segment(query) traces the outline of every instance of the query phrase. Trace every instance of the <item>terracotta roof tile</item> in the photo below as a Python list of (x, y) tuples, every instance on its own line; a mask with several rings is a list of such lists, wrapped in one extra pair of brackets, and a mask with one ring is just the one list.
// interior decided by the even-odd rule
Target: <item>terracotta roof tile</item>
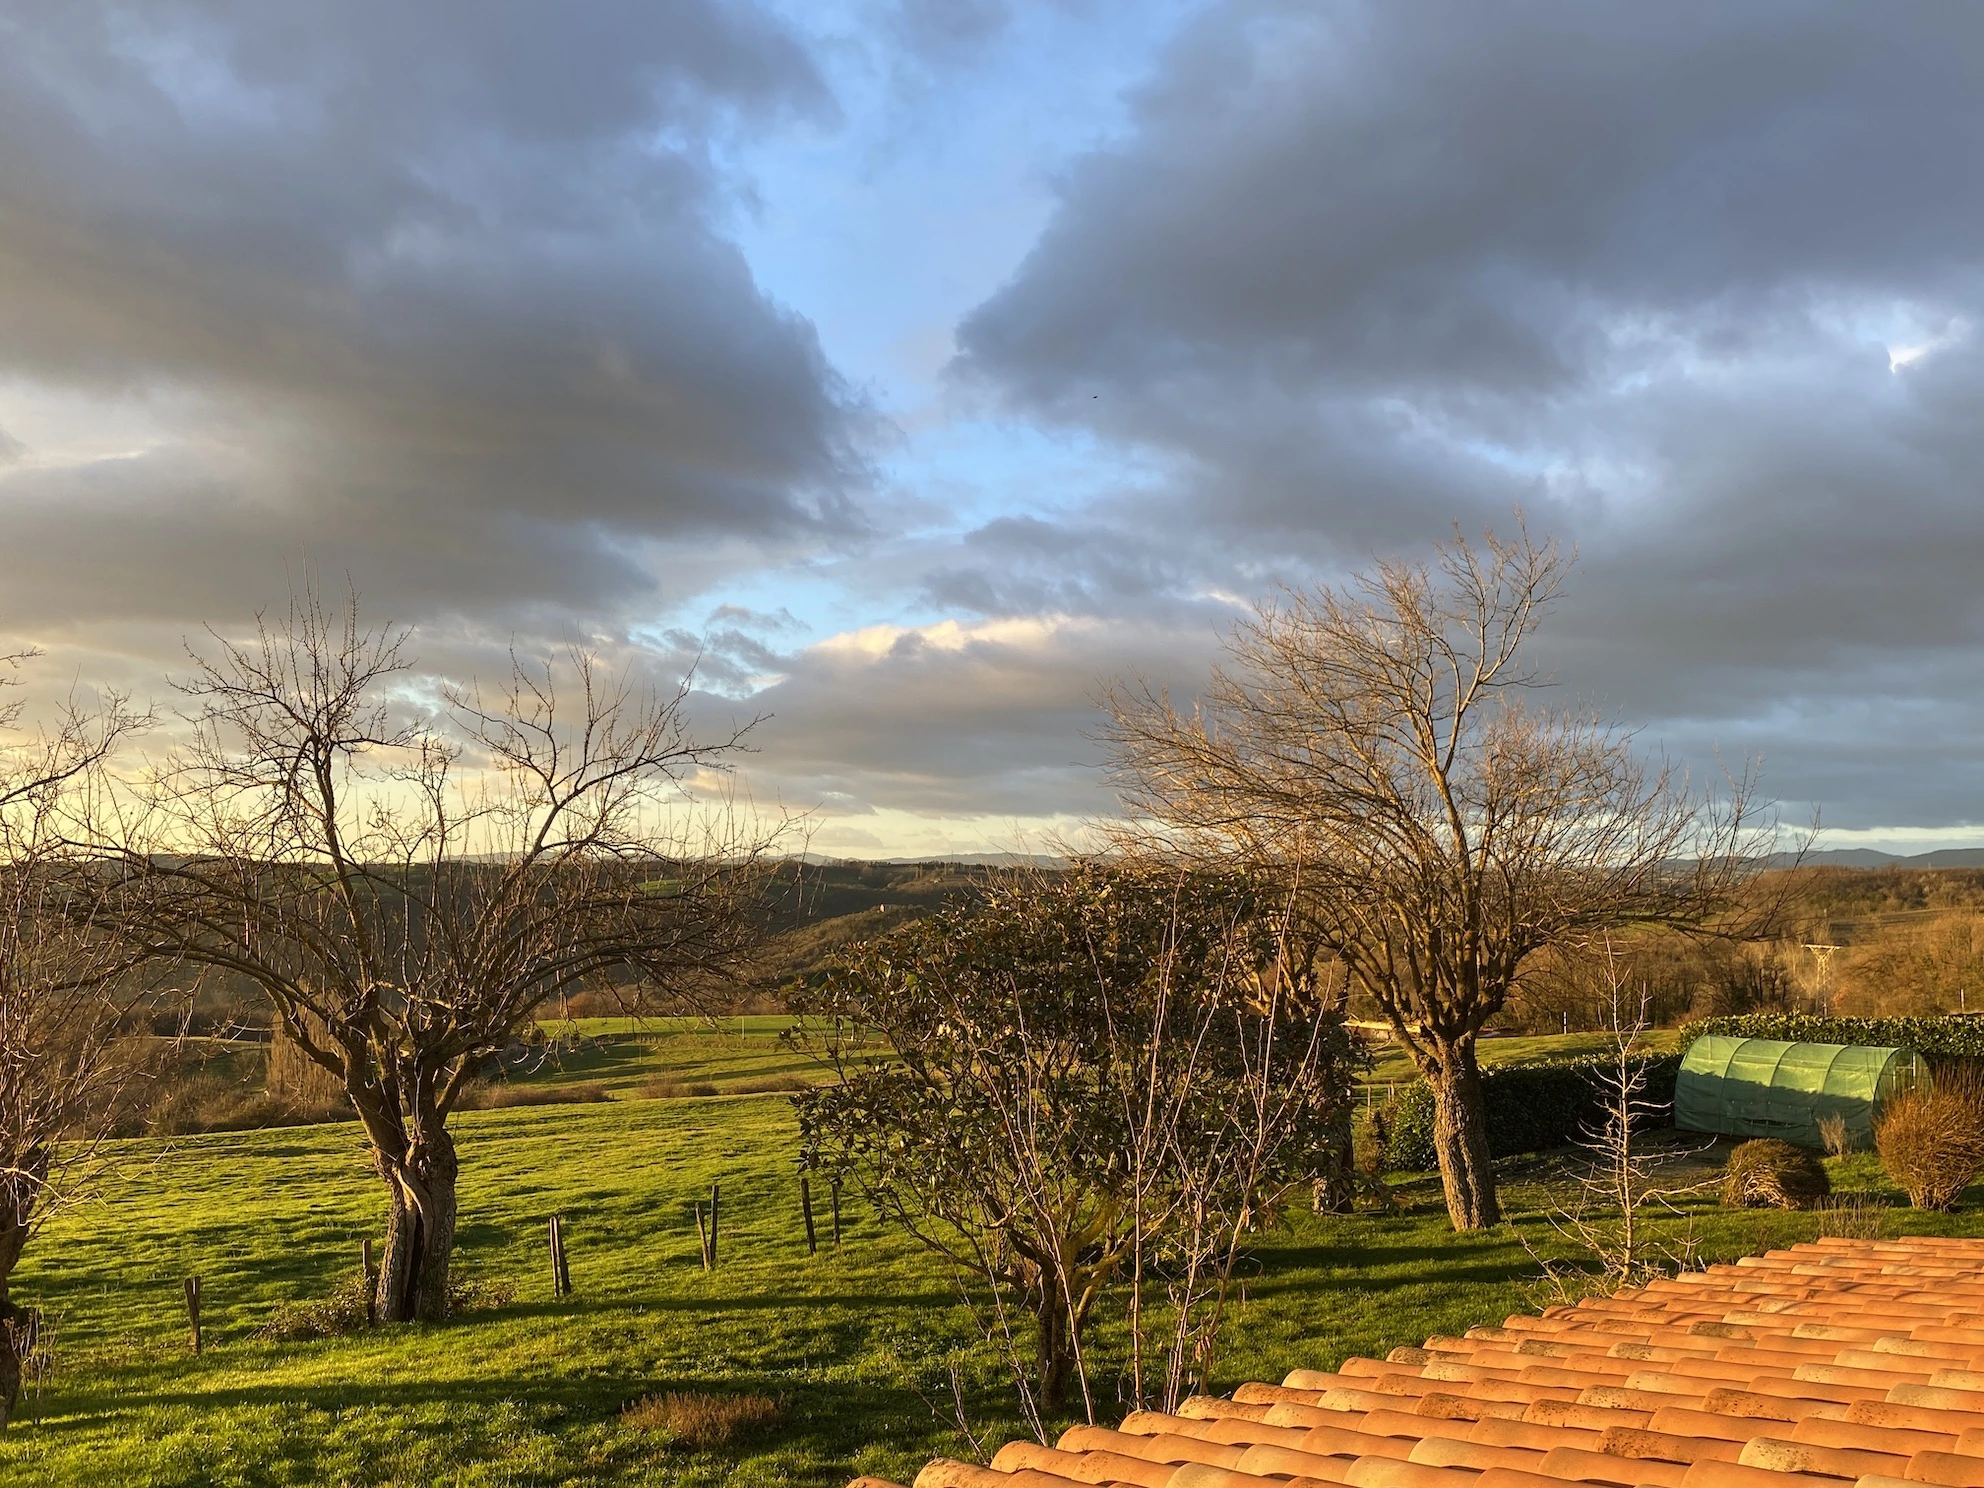
[[(1580, 1303), (1395, 1349), (1384, 1359), (1348, 1358), (1334, 1370), (1295, 1369), (1279, 1384), (1245, 1384), (1229, 1398), (1191, 1398), (1174, 1413), (1134, 1412), (1119, 1428), (1072, 1427), (1054, 1447), (1014, 1442), (983, 1467), (939, 1459), (917, 1477), (917, 1488), (1055, 1488), (1116, 1484), (1150, 1488), (1555, 1488), (1574, 1482), (1609, 1488), (1984, 1488), (1984, 1241), (1916, 1237), (1891, 1241), (1822, 1240)], [(873, 1478), (850, 1488), (897, 1488)]]
[(1984, 1488), (1984, 1457), (1934, 1450), (1919, 1451), (1908, 1458), (1905, 1471), (1896, 1474), (1914, 1482), (1946, 1485), (1950, 1488)]

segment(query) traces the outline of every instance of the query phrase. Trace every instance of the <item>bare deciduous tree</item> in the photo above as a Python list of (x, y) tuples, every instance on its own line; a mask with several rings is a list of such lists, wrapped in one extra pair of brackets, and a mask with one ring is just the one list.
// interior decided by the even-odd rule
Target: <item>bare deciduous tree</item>
[(233, 972), (260, 987), (297, 1050), (336, 1075), (359, 1116), (390, 1206), (377, 1287), (378, 1315), (391, 1322), (445, 1316), (456, 1223), (457, 1152), (447, 1123), (468, 1082), (548, 1000), (588, 985), (636, 994), (645, 1008), (679, 1005), (735, 968), (753, 936), (750, 911), (762, 844), (685, 812), (684, 782), (741, 748), (741, 731), (707, 745), (686, 735), (683, 689), (658, 695), (606, 677), (584, 652), (539, 667), (518, 663), (500, 696), (450, 688), (432, 716), (413, 715), (405, 630), (361, 628), (354, 605), (335, 616), (308, 599), (243, 645), (221, 640), (181, 688), (192, 703), (192, 736), (143, 790), (126, 796), (101, 839), (121, 867), (114, 908), (121, 926), (143, 950)]
[[(35, 1333), (35, 1315), (11, 1296), (12, 1276), (33, 1233), (64, 1206), (87, 1195), (98, 1172), (97, 1143), (133, 1065), (120, 1045), (125, 1019), (145, 990), (132, 977), (134, 959), (124, 945), (97, 926), (93, 903), (103, 884), (89, 862), (77, 862), (66, 849), (69, 820), (100, 764), (141, 721), (114, 697), (99, 711), (68, 707), (53, 726), (0, 752), (0, 1425), (9, 1419), (21, 1389), (24, 1349)], [(18, 704), (5, 709), (0, 725), (11, 726), (18, 718)]]
[(1774, 835), (1774, 821), (1759, 825), (1747, 776), (1720, 801), (1692, 792), (1684, 775), (1642, 754), (1629, 731), (1583, 711), (1538, 708), (1526, 696), (1542, 680), (1526, 660), (1525, 644), (1559, 590), (1569, 562), (1553, 541), (1538, 545), (1526, 534), (1476, 547), (1457, 537), (1431, 567), (1390, 561), (1347, 587), (1285, 593), (1236, 629), (1199, 707), (1183, 713), (1145, 684), (1111, 689), (1105, 728), (1122, 797), (1141, 830), (1170, 849), (1237, 857), (1262, 867), (1301, 863), (1309, 916), (1356, 983), (1374, 1000), (1435, 1091), (1437, 1151), (1450, 1215), (1457, 1229), (1482, 1228), (1499, 1220), (1475, 1049), (1478, 1032), (1507, 1002), (1531, 958), (1548, 948), (1584, 943), (1601, 928), (1638, 924), (1698, 925), (1722, 911)]

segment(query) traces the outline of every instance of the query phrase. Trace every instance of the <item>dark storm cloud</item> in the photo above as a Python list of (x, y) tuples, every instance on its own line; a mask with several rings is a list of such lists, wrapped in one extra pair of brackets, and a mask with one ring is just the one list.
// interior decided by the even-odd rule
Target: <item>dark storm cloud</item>
[[(0, 465), (0, 494), (16, 527), (4, 571), (18, 622), (36, 614), (45, 589), (66, 591), (65, 613), (210, 615), (283, 563), (347, 570), (405, 610), (545, 604), (605, 609), (650, 587), (640, 544), (689, 538), (772, 542), (857, 529), (858, 417), (803, 320), (767, 300), (722, 229), (732, 187), (715, 162), (728, 139), (833, 107), (801, 46), (750, 4), (263, 4), (17, 6), (0, 24), (0, 416), (23, 447)], [(104, 409), (144, 427), (138, 450), (87, 460), (38, 446), (9, 399)]]
[(1165, 73), (1138, 100), (1134, 141), (1069, 171), (1063, 209), (1013, 283), (965, 323), (964, 352), (1034, 402), (1077, 411), (1097, 380), (1150, 393), (1222, 373), (1354, 394), (1403, 383), (1446, 396), (1526, 400), (1572, 388), (1613, 361), (1614, 316), (1687, 313), (1697, 329), (1734, 348), (1808, 312), (1804, 294), (1848, 287), (1914, 295), (1970, 285), (1984, 201), (1970, 186), (1984, 125), (1974, 97), (1984, 64), (1984, 17), (1965, 7), (1810, 5), (1599, 7), (1562, 2), (1493, 6), (1408, 1), (1364, 6), (1228, 6), (1181, 39)]
[[(1708, 764), (1711, 748), (1764, 751), (1777, 793), (1821, 802), (1837, 826), (1984, 820), (1984, 776), (1951, 741), (1974, 735), (1984, 690), (1979, 395), (1984, 392), (1984, 199), (1975, 168), (1984, 136), (1984, 13), (1967, 6), (1388, 3), (1365, 5), (1232, 4), (1207, 14), (1135, 100), (1129, 134), (1065, 172), (1057, 213), (1017, 275), (961, 326), (958, 372), (1020, 412), (1094, 431), (1167, 464), (1168, 486), (1090, 510), (1084, 522), (1166, 540), (1181, 567), (1222, 588), (1333, 573), (1373, 550), (1421, 550), (1454, 522), (1506, 525), (1512, 506), (1582, 544), (1583, 562), (1548, 649), (1565, 680)], [(1086, 549), (1070, 555), (1063, 591), (1089, 583)]]

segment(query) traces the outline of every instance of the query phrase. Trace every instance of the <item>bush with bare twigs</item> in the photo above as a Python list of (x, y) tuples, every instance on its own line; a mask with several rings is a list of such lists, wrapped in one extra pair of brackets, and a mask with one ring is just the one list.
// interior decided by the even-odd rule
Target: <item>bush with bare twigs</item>
[(642, 1398), (621, 1410), (621, 1424), (631, 1430), (663, 1434), (677, 1444), (699, 1449), (719, 1446), (762, 1428), (777, 1420), (781, 1412), (776, 1402), (759, 1395), (720, 1395), (698, 1392), (672, 1392)]
[(1917, 1087), (1888, 1105), (1876, 1124), (1876, 1146), (1888, 1175), (1906, 1192), (1913, 1207), (1944, 1212), (1953, 1208), (1960, 1193), (1984, 1171), (1984, 1084), (1964, 1075), (1954, 1075), (1930, 1087)]
[(1855, 1143), (1843, 1113), (1835, 1112), (1818, 1118), (1816, 1125), (1826, 1152), (1831, 1157), (1845, 1156), (1854, 1150)]
[(1742, 1143), (1730, 1155), (1723, 1179), (1723, 1202), (1732, 1207), (1807, 1208), (1830, 1193), (1830, 1180), (1822, 1163), (1813, 1153), (1776, 1139), (1759, 1139)]

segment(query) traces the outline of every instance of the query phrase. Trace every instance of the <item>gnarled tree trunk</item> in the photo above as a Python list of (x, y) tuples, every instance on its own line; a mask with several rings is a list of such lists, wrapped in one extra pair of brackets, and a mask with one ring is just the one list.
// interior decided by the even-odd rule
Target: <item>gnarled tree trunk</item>
[(10, 1295), (11, 1277), (27, 1241), (39, 1185), (46, 1175), (48, 1163), (45, 1151), (30, 1155), (25, 1172), (13, 1174), (0, 1181), (0, 1427), (10, 1422), (21, 1388), (27, 1347), (32, 1341), (36, 1318), (32, 1310), (15, 1306)]
[(1064, 1408), (1075, 1359), (1067, 1297), (1052, 1277), (1045, 1277), (1041, 1288), (1037, 1310), (1037, 1363), (1039, 1399), (1043, 1413), (1056, 1414)]
[(409, 1141), (402, 1156), (375, 1150), (375, 1165), (388, 1186), (390, 1204), (387, 1235), (375, 1292), (379, 1318), (384, 1322), (441, 1321), (447, 1316), (451, 1257), (456, 1234), (458, 1157), (451, 1137), (438, 1121)]
[(1486, 1130), (1484, 1089), (1471, 1040), (1438, 1050), (1434, 1066), (1425, 1072), (1434, 1098), (1434, 1144), (1451, 1223), (1457, 1231), (1479, 1230), (1496, 1225), (1501, 1218)]

